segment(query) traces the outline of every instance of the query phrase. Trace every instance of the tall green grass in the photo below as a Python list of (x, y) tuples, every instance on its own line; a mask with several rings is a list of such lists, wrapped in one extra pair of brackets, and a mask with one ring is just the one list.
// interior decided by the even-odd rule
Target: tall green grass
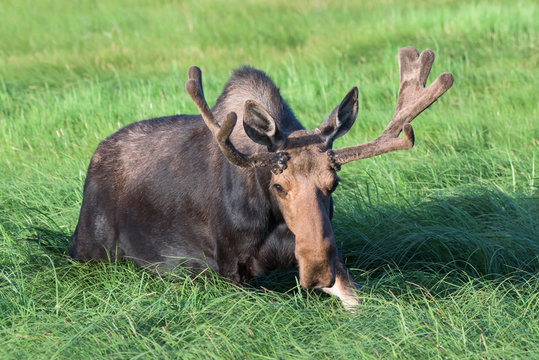
[[(532, 358), (539, 353), (539, 277), (539, 203), (537, 194), (538, 98), (537, 7), (533, 1), (207, 1), (178, 2), (159, 0), (103, 2), (29, 1), (0, 1), (0, 298), (0, 358), (345, 358)], [(181, 271), (168, 278), (158, 278), (124, 261), (107, 264), (73, 264), (66, 256), (69, 238), (76, 224), (89, 157), (101, 140), (124, 125), (142, 119), (176, 113), (197, 113), (184, 89), (187, 68), (195, 63), (203, 69), (206, 96), (211, 103), (217, 98), (232, 69), (246, 63), (267, 71), (306, 128), (316, 127), (353, 85), (360, 88), (360, 112), (354, 128), (334, 146), (340, 147), (371, 140), (379, 134), (391, 118), (398, 88), (397, 50), (406, 45), (433, 49), (437, 56), (430, 80), (445, 70), (455, 74), (454, 88), (415, 120), (416, 146), (408, 152), (398, 152), (346, 165), (340, 176), (344, 181), (336, 193), (335, 236), (348, 267), (358, 283), (362, 306), (353, 313), (344, 311), (338, 300), (314, 291), (301, 291), (292, 272), (276, 272), (254, 279), (249, 286), (239, 287), (212, 275), (192, 280)]]

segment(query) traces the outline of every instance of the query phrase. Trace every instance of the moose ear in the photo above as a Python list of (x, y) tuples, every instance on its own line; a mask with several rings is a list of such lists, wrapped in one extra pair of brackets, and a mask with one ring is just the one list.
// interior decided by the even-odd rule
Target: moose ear
[(256, 143), (267, 146), (269, 151), (274, 151), (280, 148), (285, 144), (286, 138), (279, 130), (272, 116), (259, 104), (252, 100), (246, 101), (244, 109), (243, 122), (244, 129), (247, 135)]
[(358, 111), (358, 88), (354, 86), (348, 93), (342, 101), (339, 106), (334, 109), (326, 119), (318, 128), (321, 134), (326, 138), (326, 142), (331, 144), (333, 140), (343, 135), (350, 130), (356, 119)]

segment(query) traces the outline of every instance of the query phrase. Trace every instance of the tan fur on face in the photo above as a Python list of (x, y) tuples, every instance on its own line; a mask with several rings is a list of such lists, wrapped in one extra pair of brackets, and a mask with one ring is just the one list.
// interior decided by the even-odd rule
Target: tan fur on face
[[(299, 265), (301, 285), (308, 288), (314, 287), (318, 288), (332, 286), (335, 280), (335, 260), (336, 248), (329, 216), (330, 192), (338, 179), (335, 171), (331, 169), (324, 147), (314, 144), (307, 147), (288, 150), (291, 158), (288, 162), (288, 167), (283, 173), (273, 176), (271, 184), (273, 192), (278, 200), (281, 211), (290, 230), (295, 234), (296, 240), (295, 255)], [(275, 189), (276, 183), (285, 190), (286, 194)]]

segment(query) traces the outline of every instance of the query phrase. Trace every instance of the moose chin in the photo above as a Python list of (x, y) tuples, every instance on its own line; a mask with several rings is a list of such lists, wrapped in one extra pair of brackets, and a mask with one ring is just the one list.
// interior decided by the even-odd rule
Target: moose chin
[[(339, 183), (338, 172), (343, 164), (397, 150), (410, 149), (414, 144), (414, 136), (410, 122), (452, 86), (453, 76), (444, 72), (429, 86), (424, 88), (435, 56), (430, 49), (419, 54), (415, 48), (407, 47), (399, 50), (400, 85), (395, 113), (386, 128), (377, 139), (363, 144), (332, 150), (333, 141), (347, 132), (355, 122), (358, 111), (358, 89), (354, 86), (316, 129), (305, 130), (281, 96), (277, 87), (264, 72), (248, 67), (242, 67), (234, 72), (213, 108), (209, 108), (203, 93), (201, 70), (196, 67), (189, 68), (186, 90), (199, 111), (200, 115), (175, 115), (132, 123), (102, 141), (91, 159), (85, 183), (79, 220), (70, 244), (69, 255), (79, 261), (123, 258), (159, 271), (169, 271), (179, 265), (186, 266), (196, 273), (209, 269), (236, 282), (247, 282), (252, 277), (275, 269), (298, 268), (300, 284), (306, 288), (316, 288), (340, 298), (346, 308), (359, 305), (355, 284), (345, 267), (337, 249), (331, 222), (333, 211), (332, 195)], [(242, 119), (242, 125), (237, 125), (237, 118)]]

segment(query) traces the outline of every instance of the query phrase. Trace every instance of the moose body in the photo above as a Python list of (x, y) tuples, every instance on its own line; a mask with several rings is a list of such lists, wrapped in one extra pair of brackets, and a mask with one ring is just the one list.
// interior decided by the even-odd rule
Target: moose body
[[(80, 219), (72, 241), (70, 255), (78, 259), (106, 259), (111, 256), (120, 258), (127, 257), (141, 265), (153, 265), (168, 270), (181, 263), (200, 271), (208, 266), (220, 274), (239, 282), (248, 281), (251, 277), (278, 267), (288, 268), (295, 266), (294, 237), (286, 227), (269, 191), (270, 171), (267, 167), (246, 169), (231, 164), (222, 154), (210, 131), (200, 115), (178, 115), (141, 121), (128, 125), (100, 143), (91, 161), (85, 186)], [(240, 105), (251, 99), (263, 104), (279, 121), (279, 126), (291, 132), (303, 128), (278, 94), (278, 90), (262, 72), (246, 67), (235, 72), (213, 110), (216, 115), (233, 111), (242, 112)], [(261, 146), (248, 139), (245, 132), (238, 132), (236, 146), (249, 153), (260, 151)], [(230, 106), (227, 101), (230, 92), (239, 97), (236, 108)], [(242, 88), (249, 88), (251, 93), (241, 93)], [(265, 96), (269, 90), (273, 97)]]
[[(358, 108), (358, 90), (354, 87), (316, 130), (305, 130), (282, 98), (276, 86), (263, 72), (247, 67), (236, 70), (212, 110), (208, 107), (203, 95), (201, 73), (197, 67), (190, 68), (186, 89), (202, 115), (178, 115), (141, 121), (128, 125), (100, 143), (90, 163), (84, 189), (79, 221), (70, 244), (70, 256), (77, 260), (127, 258), (142, 266), (168, 271), (181, 264), (199, 273), (208, 268), (237, 282), (246, 282), (252, 277), (274, 269), (299, 267), (300, 284), (307, 288), (319, 288), (340, 298), (347, 307), (357, 305), (354, 282), (346, 270), (335, 246), (331, 222), (333, 202), (330, 195), (338, 185), (337, 172), (344, 163), (394, 150), (410, 148), (413, 144), (413, 134), (409, 122), (451, 86), (453, 77), (444, 74), (427, 89), (423, 88), (433, 59), (432, 52), (418, 54), (414, 48), (404, 48), (400, 52), (401, 76), (400, 103), (402, 91), (405, 101), (407, 92), (403, 75), (416, 71), (413, 93), (420, 103), (409, 110), (409, 101), (397, 108), (395, 116), (380, 138), (369, 143), (332, 151), (333, 140), (347, 132), (355, 121)], [(402, 72), (402, 62), (419, 65), (419, 70)], [(425, 95), (417, 91), (415, 83), (419, 83)], [(238, 118), (243, 119), (243, 126), (235, 126)], [(406, 137), (397, 138), (403, 129)]]

